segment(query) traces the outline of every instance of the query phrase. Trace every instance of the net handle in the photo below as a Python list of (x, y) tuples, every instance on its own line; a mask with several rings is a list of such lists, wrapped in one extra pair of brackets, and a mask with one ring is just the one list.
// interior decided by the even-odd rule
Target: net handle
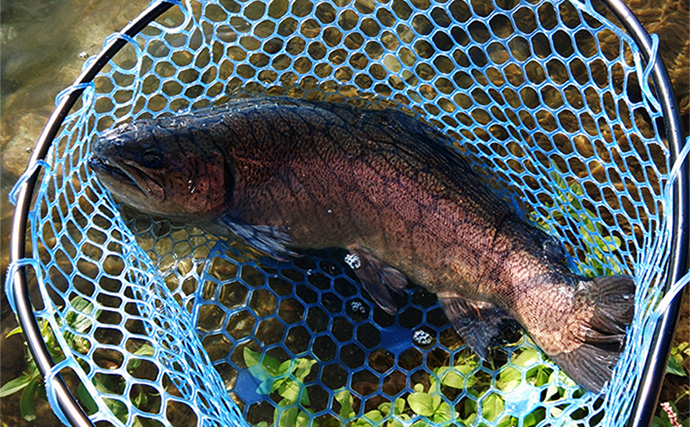
[[(612, 11), (621, 24), (634, 40), (647, 64), (652, 70), (651, 74), (661, 105), (669, 147), (672, 166), (677, 161), (685, 143), (680, 116), (668, 74), (658, 53), (653, 47), (653, 40), (629, 8), (620, 0), (601, 0)], [(651, 424), (659, 398), (672, 343), (673, 335), (680, 313), (682, 292), (678, 292), (656, 327), (651, 348), (646, 359), (641, 381), (627, 425), (629, 427), (646, 427)], [(689, 217), (690, 207), (688, 191), (688, 163), (687, 158), (680, 167), (675, 188), (673, 214), (674, 222), (672, 230), (675, 240), (672, 250), (667, 281), (665, 289), (670, 289), (672, 285), (683, 277), (688, 268)]]
[[(64, 120), (87, 86), (102, 69), (127, 42), (122, 36), (111, 40), (76, 80), (71, 91), (62, 96), (38, 140), (28, 164), (27, 171), (34, 170), (19, 185), (16, 206), (13, 218), (10, 242), (10, 264), (18, 263), (25, 258), (27, 222), (35, 187), (40, 171), (35, 165), (44, 160), (50, 147)], [(15, 297), (16, 313), (30, 351), (43, 378), (51, 383), (47, 385), (52, 387), (60, 407), (52, 409), (62, 412), (57, 414), (63, 420), (74, 426), (94, 426), (91, 421), (69, 390), (60, 375), (48, 376), (55, 366), (41, 334), (30, 300), (27, 283), (25, 266), (21, 265), (13, 272), (12, 283), (12, 291)], [(129, 37), (133, 37), (173, 6), (180, 3), (174, 0), (160, 0), (152, 4), (133, 21), (123, 28), (121, 34)]]

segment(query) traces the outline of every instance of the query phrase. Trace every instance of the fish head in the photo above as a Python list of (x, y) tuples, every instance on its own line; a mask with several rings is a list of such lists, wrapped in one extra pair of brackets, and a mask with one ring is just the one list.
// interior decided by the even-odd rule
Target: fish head
[(105, 188), (124, 203), (146, 213), (201, 222), (220, 216), (227, 205), (232, 189), (232, 174), (223, 154), (205, 135), (202, 129), (185, 126), (184, 119), (170, 118), (154, 122), (146, 121), (124, 124), (103, 134), (94, 144), (88, 164)]

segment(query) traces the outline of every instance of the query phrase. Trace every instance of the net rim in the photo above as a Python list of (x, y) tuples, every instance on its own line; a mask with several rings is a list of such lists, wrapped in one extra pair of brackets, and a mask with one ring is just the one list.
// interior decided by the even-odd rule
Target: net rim
[[(653, 40), (633, 13), (621, 0), (602, 0), (615, 16), (640, 49), (648, 68), (650, 67), (655, 86), (660, 98), (670, 151), (671, 164), (681, 161), (675, 188), (674, 198), (679, 202), (673, 206), (673, 235), (677, 237), (672, 249), (670, 272), (665, 289), (670, 289), (674, 282), (681, 279), (688, 272), (690, 233), (687, 221), (690, 205), (688, 190), (688, 161), (678, 156), (685, 146), (679, 111), (667, 72)], [(673, 334), (679, 318), (683, 293), (679, 291), (657, 325), (651, 350), (648, 354), (642, 374), (641, 384), (637, 391), (633, 409), (628, 421), (628, 427), (640, 427), (650, 425), (654, 416), (672, 344)]]
[[(96, 58), (81, 74), (67, 92), (62, 92), (58, 102), (35, 146), (27, 168), (31, 173), (19, 183), (10, 241), (10, 266), (25, 258), (27, 223), (34, 192), (41, 170), (34, 166), (43, 161), (64, 120), (87, 86), (103, 68), (127, 43), (127, 37), (134, 37), (156, 19), (175, 5), (182, 5), (178, 0), (161, 0), (152, 4), (120, 32), (123, 37), (113, 37), (109, 44), (103, 48)], [(80, 427), (94, 425), (69, 390), (59, 374), (47, 378), (47, 374), (56, 366), (44, 342), (32, 308), (27, 285), (25, 266), (19, 266), (8, 278), (11, 282), (14, 308), (31, 353), (42, 377), (46, 378), (46, 389), (52, 388), (60, 408), (52, 408), (63, 422)]]
[[(61, 421), (77, 426), (90, 426), (94, 425), (77, 402), (59, 375), (45, 377), (55, 366), (41, 335), (39, 326), (33, 312), (27, 286), (25, 255), (28, 217), (34, 192), (41, 172), (39, 166), (44, 160), (63, 122), (88, 85), (116, 54), (135, 36), (152, 22), (174, 6), (184, 7), (180, 0), (154, 0), (150, 6), (118, 33), (108, 43), (68, 89), (58, 96), (58, 102), (34, 148), (25, 173), (15, 188), (17, 196), (10, 238), (10, 267), (8, 283), (8, 297), (13, 297), (13, 308), (18, 318), (32, 355), (42, 376), (48, 380), (47, 388), (53, 388), (59, 408), (53, 407)], [(671, 165), (679, 160), (679, 155), (685, 143), (678, 109), (668, 75), (662, 61), (653, 46), (652, 39), (632, 12), (622, 0), (602, 0), (603, 4), (610, 10), (635, 42), (649, 67), (661, 104), (670, 151)], [(633, 427), (649, 425), (658, 399), (672, 340), (672, 333), (675, 329), (680, 311), (682, 293), (678, 293), (658, 324), (643, 374), (642, 384), (638, 390), (628, 426)], [(681, 163), (675, 187), (674, 198), (680, 202), (674, 205), (673, 226), (674, 244), (666, 289), (686, 274), (690, 233), (688, 221), (683, 221), (690, 211), (688, 188), (688, 161)], [(593, 8), (591, 0), (585, 0), (585, 6)]]

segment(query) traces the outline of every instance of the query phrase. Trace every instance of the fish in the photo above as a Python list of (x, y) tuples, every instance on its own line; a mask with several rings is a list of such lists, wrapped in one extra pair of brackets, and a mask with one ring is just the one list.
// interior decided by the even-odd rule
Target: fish
[(344, 260), (376, 304), (387, 313), (395, 315), (397, 308), (391, 293), (402, 293), (410, 281), (434, 293), (453, 328), (473, 351), (485, 360), (505, 321), (517, 321), (539, 347), (576, 382), (591, 392), (600, 392), (609, 380), (625, 345), (626, 332), (634, 313), (635, 280), (623, 275), (587, 278), (572, 272), (566, 264), (566, 252), (558, 240), (528, 220), (487, 185), (440, 131), (397, 109), (362, 109), (344, 104), (281, 98), (236, 99), (224, 108), (126, 123), (104, 133), (94, 141), (88, 164), (102, 185), (122, 202), (142, 212), (196, 226), (226, 238), (240, 238), (260, 252), (280, 260), (291, 259), (301, 249), (343, 248), (348, 252)]

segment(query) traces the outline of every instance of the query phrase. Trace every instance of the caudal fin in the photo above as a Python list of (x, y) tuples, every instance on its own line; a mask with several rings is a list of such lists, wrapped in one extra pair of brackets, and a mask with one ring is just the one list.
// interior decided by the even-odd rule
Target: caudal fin
[(632, 322), (634, 311), (635, 282), (631, 277), (623, 276), (607, 276), (579, 282), (579, 292), (583, 293), (583, 300), (594, 307), (593, 313), (587, 324), (580, 325), (584, 332), (584, 337), (580, 346), (570, 351), (551, 356), (554, 361), (576, 382), (590, 391), (599, 392), (607, 381), (611, 379), (613, 371), (625, 344), (626, 328)]

